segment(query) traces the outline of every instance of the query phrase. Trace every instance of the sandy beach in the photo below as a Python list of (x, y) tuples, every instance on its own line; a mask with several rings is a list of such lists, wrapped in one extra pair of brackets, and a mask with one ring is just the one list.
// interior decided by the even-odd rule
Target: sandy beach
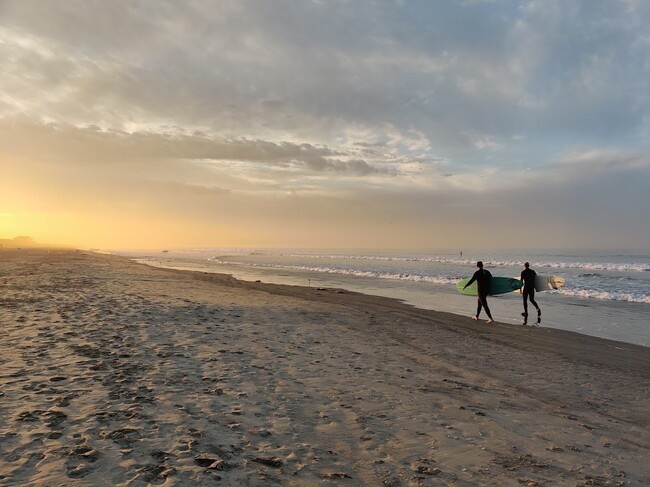
[(74, 251), (2, 250), (0, 260), (0, 485), (209, 485), (528, 486), (650, 486), (650, 349), (554, 329), (474, 322), (466, 317), (415, 308), (394, 300), (338, 290), (242, 282), (228, 276), (151, 268), (120, 257)]

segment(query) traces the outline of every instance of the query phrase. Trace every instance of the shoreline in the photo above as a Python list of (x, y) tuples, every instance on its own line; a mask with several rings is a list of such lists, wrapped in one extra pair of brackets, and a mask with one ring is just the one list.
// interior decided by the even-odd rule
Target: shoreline
[[(350, 291), (402, 300), (419, 308), (447, 312), (467, 317), (475, 310), (475, 299), (460, 295), (453, 286), (444, 285), (348, 276), (333, 276), (316, 273), (283, 273), (277, 274), (272, 271), (255, 267), (251, 269), (229, 266), (202, 265), (201, 261), (183, 259), (166, 261), (144, 256), (133, 256), (128, 254), (122, 254), (155, 267), (170, 268), (228, 274), (249, 282), (260, 280), (265, 283), (305, 286), (315, 286), (331, 288), (342, 288)], [(648, 304), (611, 301), (551, 293), (540, 297), (543, 314), (542, 327), (562, 329), (621, 342), (650, 347), (650, 332), (642, 325), (646, 320)], [(500, 295), (492, 297), (494, 315), (501, 323), (521, 324), (521, 295)]]
[(650, 348), (555, 329), (504, 324), (487, 325), (459, 315), (416, 308), (398, 300), (347, 291), (240, 281), (228, 275), (157, 268), (118, 256), (75, 251), (30, 251), (0, 253), (0, 322), (5, 331), (0, 338), (0, 483), (8, 485), (65, 483), (77, 478), (88, 484), (138, 485), (175, 483), (193, 485), (328, 485), (501, 485), (505, 486), (584, 485), (641, 485), (650, 483), (650, 468), (645, 460), (650, 453)]
[[(462, 328), (479, 332), (487, 331), (486, 327), (495, 326), (495, 339), (509, 340), (516, 337), (526, 342), (527, 345), (537, 345), (545, 347), (547, 351), (561, 352), (564, 348), (558, 350), (555, 343), (550, 349), (546, 344), (559, 338), (575, 343), (580, 342), (588, 347), (609, 347), (629, 353), (639, 349), (650, 351), (650, 347), (633, 343), (590, 335), (574, 331), (536, 325), (525, 326), (496, 320), (493, 325), (485, 325), (485, 319), (481, 319), (477, 322), (466, 315), (456, 313), (423, 308), (402, 299), (363, 293), (342, 288), (321, 288), (289, 284), (279, 284), (238, 279), (231, 274), (188, 269), (177, 269), (169, 267), (157, 266), (144, 262), (139, 262), (137, 258), (126, 257), (115, 255), (115, 257), (125, 258), (136, 264), (172, 272), (193, 274), (197, 279), (240, 287), (244, 289), (259, 290), (279, 295), (296, 296), (309, 301), (325, 301), (332, 304), (352, 304), (362, 302), (368, 305), (397, 310), (422, 318), (436, 320), (443, 316), (451, 317), (451, 322), (457, 325), (462, 319)], [(544, 338), (548, 333), (557, 335), (556, 337)], [(575, 351), (573, 347), (569, 347), (569, 351)], [(472, 300), (471, 306), (476, 306)], [(633, 359), (630, 363), (637, 361)]]

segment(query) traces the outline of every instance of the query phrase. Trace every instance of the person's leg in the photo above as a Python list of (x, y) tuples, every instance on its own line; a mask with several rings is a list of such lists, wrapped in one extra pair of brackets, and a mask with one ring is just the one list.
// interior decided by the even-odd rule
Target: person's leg
[(522, 294), (523, 296), (523, 302), (524, 312), (523, 314), (525, 317), (528, 316), (528, 305), (527, 300), (528, 302), (529, 293), (527, 290), (523, 290)]
[(533, 289), (530, 293), (530, 301), (534, 306), (536, 309), (538, 313), (538, 316), (541, 315), (541, 310), (534, 299), (534, 296), (535, 292)]
[(482, 308), (481, 296), (479, 294), (477, 302), (477, 310), (475, 316), (476, 319), (478, 319), (481, 312)]
[(484, 308), (489, 319), (492, 320), (492, 316), (487, 302), (487, 295), (479, 295), (479, 306), (483, 305), (481, 306)]

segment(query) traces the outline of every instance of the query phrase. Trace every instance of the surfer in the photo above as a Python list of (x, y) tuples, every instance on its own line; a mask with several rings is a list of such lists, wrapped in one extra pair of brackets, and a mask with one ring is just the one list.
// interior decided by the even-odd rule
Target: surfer
[(535, 280), (536, 272), (530, 268), (529, 262), (525, 262), (524, 265), (525, 269), (521, 273), (521, 280), (523, 283), (523, 287), (522, 291), (524, 312), (522, 314), (526, 323), (528, 315), (528, 299), (532, 303), (537, 310), (538, 318), (541, 318), (541, 310), (534, 299), (535, 291)]
[(484, 269), (482, 261), (478, 261), (476, 265), (478, 269), (473, 275), (471, 279), (465, 285), (463, 289), (465, 289), (475, 281), (477, 282), (477, 289), (478, 299), (476, 315), (471, 318), (477, 321), (482, 310), (484, 308), (488, 317), (487, 323), (491, 323), (494, 321), (488, 306), (487, 297), (490, 291), (490, 283), (492, 276), (490, 272)]

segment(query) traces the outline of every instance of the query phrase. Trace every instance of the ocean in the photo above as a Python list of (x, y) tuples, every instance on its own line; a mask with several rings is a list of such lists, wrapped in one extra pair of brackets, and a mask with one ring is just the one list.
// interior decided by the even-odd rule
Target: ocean
[[(244, 280), (318, 287), (331, 287), (396, 298), (419, 307), (471, 316), (476, 311), (476, 298), (460, 295), (455, 288), (456, 281), (474, 274), (476, 260), (481, 260), (493, 276), (518, 277), (526, 260), (539, 275), (563, 277), (567, 283), (563, 288), (536, 293), (536, 300), (543, 311), (540, 326), (563, 329), (624, 342), (650, 346), (650, 254), (630, 251), (590, 252), (565, 251), (549, 252), (462, 252), (405, 252), (366, 250), (234, 249), (188, 249), (168, 252), (114, 252), (154, 266), (229, 274)], [(523, 324), (521, 295), (517, 293), (489, 297), (490, 310), (497, 321)], [(529, 324), (535, 324), (532, 312)]]

